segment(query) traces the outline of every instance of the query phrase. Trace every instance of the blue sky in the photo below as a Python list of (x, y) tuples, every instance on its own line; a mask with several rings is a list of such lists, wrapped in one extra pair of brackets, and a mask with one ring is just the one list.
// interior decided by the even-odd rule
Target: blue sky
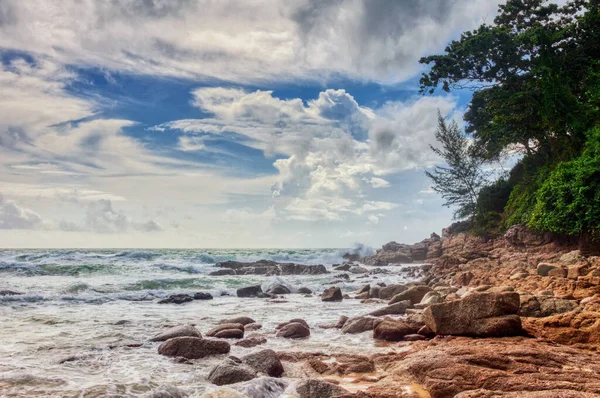
[(390, 240), (415, 242), (451, 223), (451, 213), (432, 192), (423, 171), (440, 162), (430, 150), (438, 112), (459, 121), (471, 94), (467, 92), (422, 96), (418, 93), (419, 57), (441, 51), (447, 42), (493, 16), (497, 5), (486, 0), (376, 1), (344, 0), (328, 2), (309, 1), (207, 2), (201, 0), (104, 2), (91, 0), (55, 2), (6, 0), (0, 4), (0, 136), (0, 238), (6, 247), (349, 247), (358, 241), (377, 246)]

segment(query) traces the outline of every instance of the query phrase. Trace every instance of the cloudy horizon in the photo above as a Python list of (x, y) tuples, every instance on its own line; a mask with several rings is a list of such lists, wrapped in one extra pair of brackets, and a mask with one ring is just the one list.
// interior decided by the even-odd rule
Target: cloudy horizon
[(369, 1), (365, 0), (220, 2), (187, 0), (67, 1), (57, 2), (6, 0), (0, 3), (0, 230), (1, 247), (86, 248), (136, 247), (157, 248), (255, 248), (350, 247), (357, 242), (378, 246), (390, 240), (414, 243), (450, 224), (452, 212), (431, 189), (423, 171), (441, 162), (431, 150), (439, 111), (445, 118), (460, 120), (471, 94), (468, 90), (424, 96), (418, 93), (418, 79), (425, 68), (418, 63), (419, 57), (439, 52), (462, 32), (492, 20), (498, 8), (495, 0)]

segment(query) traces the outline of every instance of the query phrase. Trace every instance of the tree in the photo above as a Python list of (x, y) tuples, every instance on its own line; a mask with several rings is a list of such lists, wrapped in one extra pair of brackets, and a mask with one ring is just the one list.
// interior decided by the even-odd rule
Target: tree
[(485, 24), (474, 30), (463, 33), (459, 40), (450, 42), (444, 54), (425, 57), (419, 61), (432, 67), (421, 79), (421, 93), (433, 93), (439, 86), (443, 90), (469, 88), (475, 91), (464, 118), (467, 123), (466, 132), (472, 134), (487, 159), (496, 159), (508, 147), (518, 145), (527, 156), (542, 152), (550, 156), (555, 163), (566, 160), (578, 153), (584, 145), (586, 133), (599, 118), (597, 103), (592, 103), (586, 93), (597, 77), (600, 48), (600, 16), (598, 0), (573, 0), (561, 7), (546, 0), (507, 0), (506, 4), (499, 6), (499, 13), (492, 25)]
[(430, 146), (433, 151), (445, 161), (445, 166), (436, 166), (432, 172), (425, 173), (433, 182), (432, 188), (446, 200), (445, 207), (458, 206), (453, 217), (460, 219), (472, 216), (479, 218), (483, 217), (481, 209), (478, 205), (478, 198), (479, 192), (486, 184), (488, 175), (482, 170), (483, 162), (480, 157), (471, 154), (473, 148), (468, 139), (460, 130), (456, 122), (452, 121), (447, 125), (443, 117), (438, 112), (438, 127), (435, 136), (441, 147)]

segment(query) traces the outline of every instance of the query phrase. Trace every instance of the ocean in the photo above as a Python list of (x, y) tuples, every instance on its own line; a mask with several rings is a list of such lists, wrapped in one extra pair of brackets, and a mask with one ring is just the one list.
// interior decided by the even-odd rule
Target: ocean
[[(265, 291), (272, 284), (284, 284), (293, 292), (300, 287), (307, 287), (319, 294), (335, 280), (344, 293), (350, 293), (366, 284), (407, 282), (401, 267), (386, 267), (385, 273), (351, 275), (349, 280), (341, 278), (330, 266), (344, 262), (342, 255), (350, 250), (339, 249), (258, 250), (0, 250), (0, 290), (14, 290), (25, 294), (0, 296), (0, 397), (140, 397), (164, 385), (179, 387), (188, 397), (197, 397), (217, 388), (206, 381), (206, 375), (222, 358), (207, 358), (184, 365), (157, 354), (157, 344), (147, 340), (169, 326), (192, 323), (205, 333), (221, 319), (248, 315), (262, 325), (269, 342), (254, 348), (232, 347), (231, 355), (239, 356), (262, 349), (335, 352), (374, 352), (394, 348), (380, 347), (362, 335), (342, 335), (338, 329), (321, 329), (316, 325), (337, 321), (341, 315), (354, 316), (379, 308), (382, 304), (364, 304), (350, 299), (335, 303), (322, 303), (317, 293), (310, 298), (300, 294), (288, 294), (283, 301), (235, 297), (236, 288), (260, 283)], [(332, 273), (321, 275), (259, 276), (208, 276), (217, 262), (226, 260), (255, 261), (260, 259), (307, 264), (324, 264)], [(293, 318), (304, 318), (311, 326), (311, 337), (300, 341), (277, 338), (270, 334), (276, 325)], [(214, 300), (199, 300), (179, 305), (157, 303), (161, 299), (176, 293), (194, 294), (201, 291), (213, 294)]]

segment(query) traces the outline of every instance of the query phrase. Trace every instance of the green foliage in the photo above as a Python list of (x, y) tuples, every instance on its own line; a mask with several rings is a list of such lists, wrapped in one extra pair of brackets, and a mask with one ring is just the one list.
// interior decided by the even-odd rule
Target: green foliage
[(482, 169), (482, 161), (477, 157), (471, 156), (469, 140), (463, 135), (454, 121), (447, 125), (442, 116), (438, 113), (438, 128), (435, 134), (437, 140), (440, 144), (441, 148), (431, 146), (432, 151), (446, 162), (446, 166), (436, 166), (432, 172), (425, 173), (433, 182), (432, 188), (446, 200), (445, 206), (456, 206), (457, 209), (454, 214), (455, 218), (460, 219), (467, 218), (476, 214), (483, 214), (478, 210), (477, 199), (480, 189), (486, 184), (486, 175)]
[(477, 200), (459, 204), (458, 215), (475, 213), (473, 231), (483, 234), (520, 223), (542, 230), (565, 234), (600, 234), (600, 0), (571, 0), (560, 6), (545, 0), (507, 0), (491, 25), (485, 24), (472, 31), (464, 32), (459, 39), (450, 43), (443, 54), (424, 57), (419, 61), (432, 67), (421, 79), (421, 93), (433, 93), (439, 88), (445, 91), (468, 88), (474, 92), (464, 117), (466, 124), (465, 132), (474, 139), (467, 156), (490, 162), (509, 154), (522, 153), (522, 159), (508, 175), (477, 191)]
[(543, 183), (537, 192), (535, 198), (536, 199), (528, 225), (533, 228), (562, 234), (577, 235), (585, 233), (600, 234), (600, 128), (596, 128), (591, 134), (590, 141), (581, 155), (577, 158), (570, 161), (560, 163)]

